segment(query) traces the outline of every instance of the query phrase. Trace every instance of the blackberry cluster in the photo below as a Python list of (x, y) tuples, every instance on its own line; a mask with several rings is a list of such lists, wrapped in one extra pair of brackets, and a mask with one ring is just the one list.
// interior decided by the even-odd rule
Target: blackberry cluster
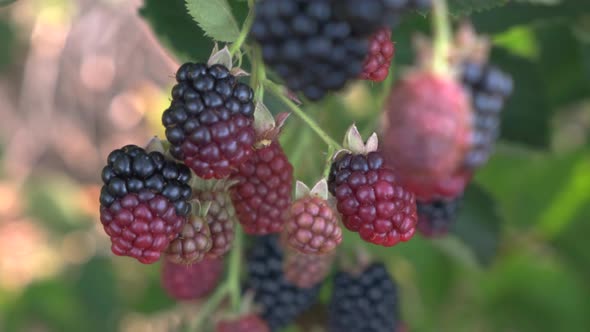
[(336, 9), (339, 16), (344, 18), (352, 25), (353, 29), (366, 33), (372, 33), (381, 27), (386, 26), (391, 26), (397, 24), (402, 16), (413, 10), (426, 10), (430, 8), (431, 4), (431, 0), (332, 0), (336, 5)]
[(111, 237), (113, 254), (133, 257), (144, 263), (152, 263), (158, 260), (160, 255), (185, 224), (191, 207), (188, 201), (192, 195), (192, 191), (188, 183), (191, 177), (191, 172), (186, 166), (165, 159), (164, 155), (159, 152), (148, 152), (137, 146), (129, 145), (109, 153), (107, 165), (102, 170), (103, 185), (100, 196), (100, 218), (106, 232)]
[(368, 33), (362, 33), (352, 28), (348, 21), (338, 16), (335, 7), (337, 2), (332, 0), (262, 0), (257, 2), (255, 21), (251, 33), (261, 46), (263, 59), (284, 81), (292, 91), (301, 91), (310, 100), (319, 100), (329, 91), (337, 91), (344, 87), (347, 81), (358, 77), (362, 71), (364, 59), (368, 50)]
[(499, 135), (500, 129), (500, 114), (504, 106), (506, 99), (513, 93), (513, 82), (510, 76), (494, 66), (488, 65), (484, 65), (474, 62), (465, 62), (462, 68), (462, 80), (465, 90), (471, 95), (472, 105), (474, 112), (473, 122), (472, 145), (471, 149), (465, 157), (464, 166), (469, 169), (474, 169), (480, 167), (486, 163), (493, 151), (494, 145)]
[(286, 280), (283, 271), (283, 251), (276, 236), (267, 236), (258, 238), (248, 258), (247, 264), (248, 268), (248, 279), (245, 289), (252, 289), (255, 293), (254, 302), (263, 310), (261, 315), (273, 332), (288, 325), (300, 314), (307, 309), (316, 301), (320, 287), (320, 283), (309, 289), (299, 288)]
[(462, 201), (462, 196), (451, 200), (437, 200), (430, 202), (417, 202), (418, 216), (418, 229), (423, 236), (427, 237), (432, 237), (441, 236), (447, 234), (453, 224), (456, 220)]
[(251, 156), (255, 137), (253, 126), (253, 116), (255, 108), (253, 102), (253, 90), (247, 85), (239, 82), (224, 65), (216, 64), (209, 67), (205, 64), (185, 63), (179, 69), (176, 75), (177, 83), (173, 89), (171, 106), (163, 113), (162, 122), (166, 129), (166, 137), (171, 144), (170, 153), (176, 158), (181, 160), (201, 178), (224, 178), (230, 175), (237, 167)]
[(398, 322), (398, 299), (397, 288), (383, 264), (373, 264), (357, 276), (342, 271), (335, 276), (332, 296), (329, 306), (329, 315), (328, 332), (375, 332), (394, 331)]

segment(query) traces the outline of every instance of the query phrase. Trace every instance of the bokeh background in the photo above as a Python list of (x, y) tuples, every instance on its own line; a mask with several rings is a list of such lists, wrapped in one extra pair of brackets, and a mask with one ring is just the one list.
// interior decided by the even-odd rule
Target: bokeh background
[[(126, 258), (115, 258), (98, 222), (99, 173), (109, 151), (128, 143), (143, 144), (153, 135), (162, 133), (159, 123), (178, 63), (187, 59), (205, 61), (213, 45), (185, 11), (183, 0), (20, 0), (0, 9), (0, 332), (171, 331), (182, 317), (194, 315), (200, 303), (176, 304), (159, 289), (159, 265), (145, 266)], [(489, 34), (494, 45), (492, 61), (515, 77), (516, 92), (503, 115), (502, 139), (493, 159), (477, 175), (466, 196), (463, 212), (450, 237), (433, 241), (416, 236), (411, 242), (388, 249), (367, 247), (376, 258), (384, 260), (400, 286), (403, 318), (412, 331), (587, 332), (590, 328), (590, 134), (590, 3), (586, 0), (456, 0), (450, 2), (456, 19), (470, 17), (478, 31)], [(379, 104), (388, 85), (359, 83), (319, 104), (303, 106), (334, 137), (340, 137), (351, 122), (356, 121), (365, 134), (373, 130), (378, 122)], [(319, 177), (325, 157), (321, 142), (297, 119), (291, 118), (281, 139), (300, 179), (310, 183)], [(412, 59), (410, 40), (415, 31), (428, 31), (428, 19), (416, 14), (394, 30), (397, 52), (394, 69), (397, 76)], [(322, 303), (289, 331), (305, 331), (322, 323)], [(238, 21), (246, 15), (244, 1), (230, 0)], [(356, 235), (346, 234), (346, 246), (359, 245)], [(274, 112), (283, 111), (277, 102), (268, 101)], [(329, 281), (321, 300), (329, 299)]]

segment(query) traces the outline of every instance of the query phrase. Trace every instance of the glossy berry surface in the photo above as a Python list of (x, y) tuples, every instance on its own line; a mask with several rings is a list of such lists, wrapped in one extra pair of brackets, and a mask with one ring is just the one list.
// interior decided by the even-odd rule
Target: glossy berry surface
[(446, 235), (455, 222), (457, 218), (462, 199), (463, 198), (459, 197), (451, 200), (441, 200), (441, 199), (429, 202), (418, 202), (418, 229), (421, 234), (426, 237), (436, 237)]
[(206, 217), (196, 216), (191, 216), (190, 220), (187, 222), (179, 233), (171, 242), (166, 251), (166, 255), (169, 260), (178, 264), (192, 264), (202, 260), (212, 247), (212, 241), (210, 229)]
[(332, 165), (328, 181), (329, 189), (337, 200), (337, 208), (342, 215), (343, 223), (349, 231), (357, 232), (365, 241), (384, 246), (392, 246), (402, 241), (408, 241), (413, 237), (417, 221), (415, 196), (399, 184), (392, 170), (385, 165), (382, 155), (377, 152), (371, 152), (366, 155), (361, 154), (341, 153)]
[(164, 260), (162, 264), (161, 277), (161, 285), (169, 296), (177, 300), (192, 300), (201, 298), (207, 295), (218, 285), (223, 269), (223, 261), (215, 259), (212, 260), (206, 259), (202, 261), (191, 265), (173, 263), (168, 260)]
[(449, 180), (462, 169), (464, 157), (470, 147), (472, 119), (471, 105), (463, 87), (452, 79), (440, 76), (433, 73), (419, 71), (408, 74), (397, 83), (387, 100), (382, 131), (381, 147), (386, 160), (395, 170), (401, 182), (407, 189), (416, 193), (418, 197), (434, 195), (437, 187), (441, 182)]
[(331, 269), (335, 256), (333, 253), (321, 255), (309, 255), (303, 254), (295, 250), (289, 250), (285, 253), (284, 268), (283, 266), (285, 279), (300, 288), (309, 288), (313, 287), (324, 280), (329, 273)]
[(389, 27), (385, 27), (378, 30), (370, 39), (368, 53), (365, 58), (363, 66), (363, 70), (360, 76), (361, 79), (377, 82), (380, 82), (385, 80), (389, 74), (390, 67), (394, 56), (395, 49), (394, 44), (391, 40), (391, 31)]
[(357, 78), (361, 72), (364, 58), (367, 53), (368, 42), (365, 35), (357, 33), (346, 20), (339, 18), (335, 12), (335, 2), (331, 0), (261, 0), (256, 3), (256, 17), (250, 34), (257, 40), (261, 47), (264, 62), (277, 73), (292, 91), (301, 92), (310, 100), (320, 100), (327, 92), (341, 90), (349, 80)]
[(513, 92), (513, 82), (511, 77), (494, 66), (481, 64), (474, 62), (465, 62), (462, 67), (462, 81), (465, 89), (470, 96), (474, 115), (473, 118), (473, 130), (471, 134), (471, 147), (465, 157), (464, 166), (468, 169), (475, 169), (484, 165), (488, 160), (493, 151), (496, 142), (500, 133), (500, 129), (501, 113), (507, 99)]
[(247, 260), (248, 276), (245, 289), (252, 289), (255, 293), (254, 303), (262, 310), (261, 316), (267, 323), (272, 331), (277, 331), (294, 321), (300, 314), (311, 306), (316, 301), (320, 287), (320, 283), (311, 288), (300, 288), (286, 280), (283, 271), (283, 251), (276, 236), (258, 237)]
[(178, 82), (173, 88), (171, 106), (163, 113), (162, 122), (166, 129), (166, 136), (171, 145), (170, 152), (175, 158), (182, 161), (200, 177), (205, 179), (216, 178), (225, 178), (252, 155), (252, 146), (255, 140), (255, 133), (252, 126), (254, 113), (253, 92), (248, 85), (238, 82), (225, 66), (218, 64), (210, 66), (198, 63), (184, 63), (175, 75)]
[(373, 264), (367, 268), (359, 275), (341, 272), (335, 276), (332, 296), (329, 306), (329, 315), (328, 332), (375, 332), (394, 331), (398, 321), (398, 299), (397, 288), (383, 264)]
[(193, 196), (188, 182), (191, 176), (190, 170), (183, 165), (166, 160), (160, 152), (147, 152), (139, 147), (130, 145), (109, 153), (108, 162), (102, 172), (103, 185), (100, 196), (100, 219), (105, 231), (111, 239), (113, 254), (133, 257), (146, 264), (153, 263), (159, 259), (161, 254), (186, 222), (190, 207), (188, 200)]
[(216, 332), (270, 332), (268, 325), (257, 315), (251, 314), (253, 315), (248, 315), (232, 320), (223, 320), (219, 322), (216, 326)]
[(289, 216), (284, 232), (288, 245), (292, 248), (304, 254), (312, 254), (316, 255), (329, 253), (335, 250), (338, 245), (342, 242), (342, 232), (337, 214), (327, 200), (317, 196), (304, 196), (293, 203), (290, 209)]
[(246, 233), (254, 235), (263, 235), (281, 232), (286, 219), (285, 213), (291, 204), (293, 177), (293, 168), (278, 141), (273, 141), (269, 146), (255, 150), (252, 158), (239, 166), (238, 171), (231, 177), (238, 182), (231, 189), (231, 195), (238, 219)]

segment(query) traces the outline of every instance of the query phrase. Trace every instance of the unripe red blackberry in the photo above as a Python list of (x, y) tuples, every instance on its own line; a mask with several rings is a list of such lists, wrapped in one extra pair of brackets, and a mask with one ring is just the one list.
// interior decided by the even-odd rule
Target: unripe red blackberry
[(252, 314), (239, 317), (233, 320), (223, 320), (219, 322), (216, 326), (216, 332), (270, 332), (269, 328), (265, 321), (261, 319), (258, 315)]
[(177, 264), (165, 259), (162, 264), (161, 279), (162, 286), (169, 296), (177, 300), (192, 300), (201, 298), (208, 294), (218, 285), (223, 269), (223, 264), (221, 260), (217, 259), (206, 259), (197, 263), (188, 265), (184, 264)]
[(247, 85), (239, 82), (224, 65), (216, 64), (210, 66), (199, 63), (185, 63), (179, 69), (176, 75), (177, 82), (172, 91), (172, 104), (163, 114), (162, 121), (166, 129), (166, 136), (171, 145), (170, 152), (174, 157), (182, 161), (200, 177), (206, 179), (215, 178), (220, 179), (226, 177), (241, 164), (250, 158), (255, 138), (254, 130), (252, 126), (254, 109), (252, 89)]
[(203, 206), (207, 206), (207, 212), (206, 219), (211, 233), (212, 247), (206, 254), (206, 258), (220, 258), (230, 251), (234, 236), (234, 228), (237, 221), (236, 214), (229, 195), (229, 187), (233, 184), (224, 180), (207, 180), (197, 179), (194, 183), (195, 192), (194, 196)]
[(456, 220), (462, 200), (462, 197), (449, 200), (443, 200), (441, 199), (429, 202), (418, 202), (418, 229), (421, 234), (426, 237), (436, 237), (446, 235)]
[(341, 90), (349, 80), (357, 78), (362, 70), (362, 65), (368, 46), (367, 38), (370, 33), (361, 33), (351, 28), (349, 22), (338, 17), (335, 11), (335, 2), (331, 0), (261, 0), (256, 3), (256, 16), (251, 33), (261, 46), (262, 56), (266, 64), (276, 72), (290, 89), (296, 92), (300, 91), (310, 100), (320, 100), (327, 92)]
[(191, 177), (190, 169), (181, 164), (166, 160), (163, 154), (157, 151), (149, 152), (132, 144), (109, 153), (107, 164), (102, 171), (103, 186), (100, 197), (100, 219), (106, 233), (110, 236), (112, 244), (112, 252), (117, 255), (134, 257), (144, 264), (154, 263), (186, 222), (190, 209), (189, 200), (192, 194), (191, 187), (187, 184)]
[(208, 225), (206, 216), (193, 215), (180, 232), (167, 248), (166, 253), (167, 258), (173, 262), (179, 264), (192, 264), (201, 261), (210, 250), (212, 247), (211, 233)]
[(387, 166), (381, 153), (377, 152), (377, 138), (374, 133), (365, 146), (356, 127), (352, 126), (347, 135), (348, 146), (352, 151), (343, 151), (337, 154), (332, 164), (328, 181), (330, 192), (336, 197), (338, 210), (342, 215), (343, 224), (351, 231), (357, 232), (365, 241), (384, 246), (392, 246), (401, 241), (408, 241), (413, 237), (417, 221), (415, 195), (406, 190), (398, 181), (392, 169)]
[(437, 193), (432, 192), (440, 182), (445, 181), (455, 175), (462, 167), (463, 160), (470, 144), (471, 122), (471, 108), (466, 94), (461, 86), (451, 78), (426, 71), (416, 71), (402, 78), (392, 91), (387, 101), (385, 111), (382, 146), (384, 155), (396, 172), (405, 187), (414, 192), (422, 199)]
[(328, 193), (326, 180), (322, 180), (310, 191), (303, 183), (298, 182), (296, 196), (299, 198), (291, 205), (285, 227), (284, 234), (287, 244), (292, 248), (304, 254), (318, 255), (330, 253), (335, 250), (342, 240), (342, 231), (339, 224), (339, 219), (336, 212), (328, 200)]
[(283, 270), (284, 270), (285, 279), (300, 288), (311, 288), (324, 280), (329, 273), (335, 257), (334, 253), (330, 253), (322, 255), (313, 255), (303, 254), (295, 250), (291, 249), (286, 251)]
[(273, 332), (288, 325), (316, 301), (321, 284), (318, 284), (311, 288), (300, 288), (287, 281), (283, 272), (283, 251), (276, 236), (258, 237), (247, 259), (248, 277), (245, 288), (254, 291), (254, 302), (262, 311), (261, 315)]
[(328, 332), (377, 332), (394, 331), (398, 322), (398, 300), (397, 287), (385, 268), (383, 264), (373, 264), (357, 275), (344, 272), (338, 273), (334, 279), (333, 289), (329, 307)]
[(360, 76), (361, 79), (368, 80), (376, 82), (380, 82), (385, 80), (389, 74), (392, 59), (395, 51), (394, 44), (391, 40), (391, 30), (388, 26), (380, 29), (370, 37), (368, 53), (365, 58), (363, 66), (363, 70)]
[(256, 130), (257, 139), (254, 155), (246, 162), (241, 165), (231, 178), (235, 183), (231, 189), (231, 195), (238, 219), (246, 233), (254, 235), (265, 235), (280, 232), (283, 228), (286, 218), (286, 213), (291, 202), (293, 178), (293, 169), (278, 140), (283, 125), (290, 113), (278, 113), (276, 119), (263, 103), (258, 102), (256, 106), (254, 126)]

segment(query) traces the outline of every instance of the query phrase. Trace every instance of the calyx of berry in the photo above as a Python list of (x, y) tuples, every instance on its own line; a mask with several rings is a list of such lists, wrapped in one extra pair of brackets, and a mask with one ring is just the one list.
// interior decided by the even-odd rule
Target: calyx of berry
[(368, 138), (366, 142), (363, 139), (355, 124), (352, 124), (347, 131), (343, 143), (343, 149), (336, 152), (334, 156), (335, 160), (339, 154), (345, 152), (350, 152), (354, 154), (363, 154), (365, 155), (378, 149), (379, 142), (378, 141), (378, 137), (376, 133), (374, 133)]
[(207, 215), (212, 202), (208, 201), (206, 202), (202, 202), (197, 200), (192, 202), (192, 212), (193, 216), (206, 217)]
[(315, 184), (313, 188), (311, 189), (305, 184), (301, 181), (297, 181), (296, 184), (295, 200), (302, 198), (306, 196), (316, 196), (328, 201), (329, 195), (327, 180), (324, 178)]
[(250, 76), (249, 74), (240, 67), (233, 67), (233, 57), (227, 46), (220, 50), (219, 49), (216, 43), (208, 60), (207, 64), (209, 67), (213, 65), (218, 64), (222, 65), (229, 69), (231, 74), (236, 77)]
[(254, 127), (257, 137), (257, 142), (254, 147), (258, 148), (265, 147), (271, 144), (278, 136), (287, 119), (291, 114), (287, 112), (278, 113), (275, 118), (262, 101), (258, 101), (255, 106), (254, 119)]

